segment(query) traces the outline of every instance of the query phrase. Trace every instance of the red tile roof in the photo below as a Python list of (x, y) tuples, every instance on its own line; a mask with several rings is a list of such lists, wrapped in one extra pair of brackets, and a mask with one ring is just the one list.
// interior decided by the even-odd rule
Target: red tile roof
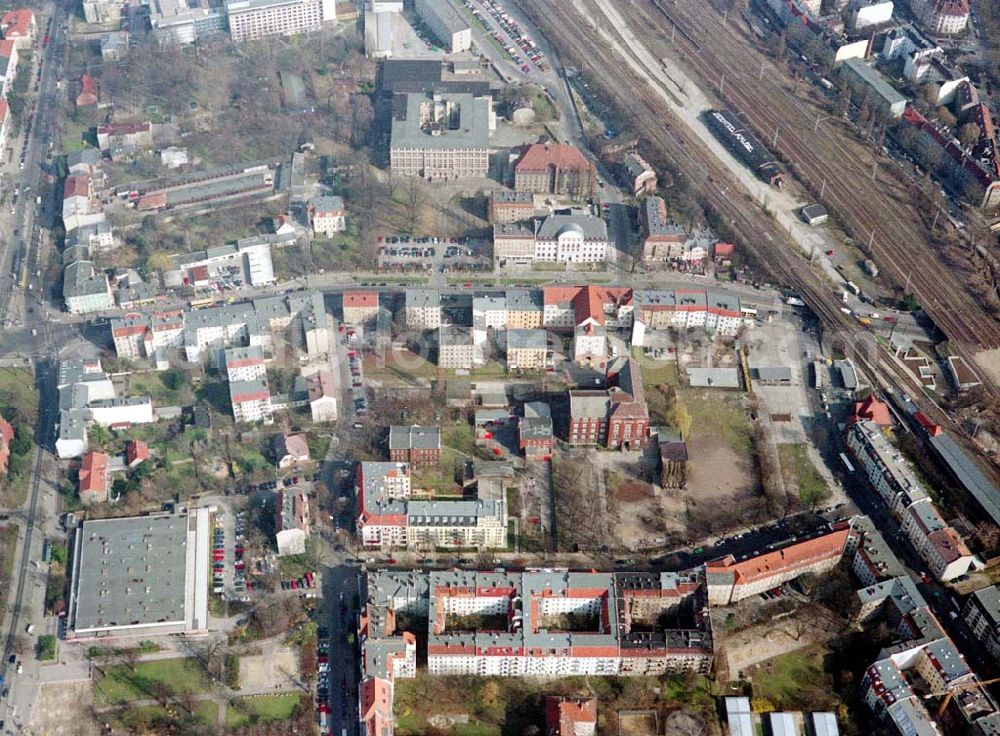
[(147, 132), (151, 130), (151, 123), (147, 121), (142, 122), (128, 122), (114, 123), (99, 125), (97, 129), (97, 134), (118, 135), (127, 135), (142, 132)]
[(130, 468), (133, 464), (142, 462), (148, 459), (150, 455), (148, 446), (143, 441), (136, 439), (128, 442), (126, 446), (126, 463)]
[(81, 496), (85, 494), (93, 495), (101, 499), (106, 498), (108, 487), (108, 454), (97, 452), (89, 452), (84, 456), (79, 473), (79, 489)]
[(346, 291), (343, 295), (343, 308), (354, 307), (377, 307), (379, 303), (379, 299), (378, 292), (372, 291)]
[(0, 125), (6, 122), (9, 116), (9, 108), (8, 103), (6, 99), (0, 99)]
[(30, 27), (34, 20), (34, 12), (28, 8), (21, 8), (6, 12), (0, 19), (0, 25), (4, 30), (4, 38), (10, 38), (25, 37), (29, 35), (30, 31)]
[(12, 39), (0, 40), (0, 56), (9, 59), (15, 54), (15, 41)]
[(76, 106), (86, 106), (98, 103), (98, 90), (96, 81), (91, 75), (84, 75), (80, 77), (81, 91), (76, 100)]
[(4, 419), (0, 417), (0, 474), (6, 474), (8, 467), (8, 462), (10, 453), (9, 444), (14, 435), (14, 431), (11, 425)]
[[(550, 695), (545, 698), (546, 712), (546, 736), (575, 736), (580, 732), (592, 732), (596, 726), (597, 716), (597, 698), (573, 698)], [(585, 726), (578, 731), (577, 724)]]
[(570, 145), (551, 143), (544, 144), (538, 143), (529, 146), (515, 165), (515, 172), (546, 171), (550, 165), (562, 170), (585, 170), (593, 168), (578, 148)]
[(874, 396), (870, 396), (864, 400), (855, 404), (854, 411), (854, 417), (860, 420), (869, 420), (874, 422), (880, 426), (887, 427), (892, 425), (892, 418), (887, 404), (878, 400)]
[(822, 559), (842, 555), (850, 530), (850, 528), (836, 530), (822, 536), (800, 542), (787, 547), (739, 562), (731, 555), (706, 563), (706, 573), (733, 573), (736, 584), (744, 584), (781, 573), (805, 567)]
[(75, 196), (90, 197), (91, 177), (87, 174), (81, 174), (79, 175), (70, 176), (65, 180), (64, 191), (64, 199), (68, 199)]
[(735, 246), (733, 243), (717, 242), (714, 247), (714, 253), (715, 257), (730, 257), (734, 254)]

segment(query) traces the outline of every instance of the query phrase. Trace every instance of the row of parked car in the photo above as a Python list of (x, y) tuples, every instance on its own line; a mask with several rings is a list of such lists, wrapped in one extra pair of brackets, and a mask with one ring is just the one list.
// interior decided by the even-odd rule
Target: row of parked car
[[(366, 416), (368, 409), (367, 396), (364, 387), (362, 359), (359, 349), (350, 348), (347, 352), (352, 384), (352, 397), (354, 404), (355, 414), (359, 416)], [(353, 328), (347, 328), (347, 342), (356, 341), (356, 334)]]
[(517, 47), (509, 45), (506, 38), (497, 30), (491, 29), (490, 24), (486, 22), (480, 10), (474, 6), (472, 0), (462, 0), (465, 5), (500, 45), (511, 57), (524, 73), (528, 73), (532, 70), (528, 60), (544, 72), (548, 68), (543, 61), (544, 54), (521, 30), (519, 25), (498, 3), (491, 0), (478, 0), (479, 4), (500, 27), (506, 35)]

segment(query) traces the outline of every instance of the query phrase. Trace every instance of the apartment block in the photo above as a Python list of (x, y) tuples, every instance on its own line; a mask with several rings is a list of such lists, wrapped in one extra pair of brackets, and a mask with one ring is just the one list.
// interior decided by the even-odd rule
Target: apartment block
[(314, 291), (299, 291), (290, 294), (257, 299), (252, 301), (198, 309), (133, 314), (110, 321), (117, 354), (134, 359), (151, 358), (158, 348), (183, 348), (188, 362), (200, 362), (207, 354), (214, 357), (219, 350), (231, 347), (269, 346), (273, 332), (292, 327), (293, 336), (308, 357), (319, 357), (328, 354), (330, 349), (329, 327), (322, 295)]
[(502, 485), (491, 483), (477, 483), (476, 500), (446, 501), (425, 500), (412, 498), (410, 467), (407, 463), (397, 462), (380, 463), (366, 462), (359, 464), (356, 475), (359, 512), (357, 526), (362, 541), (366, 546), (423, 548), (456, 547), (506, 548), (507, 520), (506, 497)]
[(638, 197), (643, 194), (653, 195), (657, 188), (657, 176), (655, 171), (645, 159), (633, 150), (625, 155), (621, 167), (625, 184), (633, 191), (633, 196)]
[(489, 173), (490, 138), (495, 125), (495, 118), (490, 97), (476, 97), (470, 93), (414, 92), (394, 97), (390, 144), (390, 169), (397, 176), (418, 176), (430, 181), (447, 181), (465, 178), (485, 178)]
[(86, 504), (107, 502), (110, 488), (110, 476), (108, 464), (109, 459), (107, 453), (97, 452), (88, 452), (82, 460), (78, 476), (80, 500)]
[(329, 370), (321, 369), (306, 376), (306, 381), (311, 417), (314, 422), (332, 422), (337, 420), (338, 412), (338, 393), (334, 376)]
[(952, 580), (965, 574), (971, 565), (972, 555), (957, 531), (946, 523), (937, 509), (928, 498), (910, 505), (905, 511), (902, 521), (902, 529), (921, 558), (927, 563), (929, 572), (937, 579), (945, 581)]
[(518, 371), (542, 371), (546, 366), (548, 343), (548, 334), (542, 329), (507, 329), (504, 333), (506, 337), (506, 367), (509, 372)]
[(117, 150), (130, 151), (152, 148), (154, 144), (152, 125), (150, 121), (141, 121), (137, 122), (130, 122), (110, 123), (98, 125), (96, 130), (98, 146), (102, 151), (113, 151)]
[(861, 516), (854, 519), (852, 523), (852, 538), (848, 543), (848, 552), (853, 552), (852, 571), (865, 588), (886, 581), (907, 575), (905, 569), (869, 518)]
[(994, 585), (974, 592), (966, 601), (961, 613), (962, 617), (972, 631), (978, 641), (983, 643), (991, 655), (995, 658), (1000, 659), (1000, 586)]
[(266, 379), (256, 379), (241, 381), (230, 381), (229, 385), (232, 410), (234, 418), (237, 423), (264, 421), (268, 422), (272, 420), (273, 410), (271, 403), (271, 396)]
[(306, 542), (311, 532), (310, 511), (307, 493), (299, 489), (285, 488), (278, 491), (275, 506), (275, 527), (278, 556), (305, 554)]
[(408, 329), (429, 330), (440, 328), (442, 323), (442, 314), (440, 293), (435, 289), (406, 289), (404, 305), (405, 313), (405, 324)]
[(56, 386), (59, 393), (59, 414), (57, 438), (55, 443), (57, 455), (62, 459), (81, 456), (88, 449), (88, 428), (95, 423), (105, 426), (127, 426), (155, 421), (149, 397), (117, 398), (113, 384), (98, 360), (68, 359), (59, 362)]
[(696, 329), (724, 336), (736, 336), (743, 326), (752, 326), (757, 309), (741, 303), (738, 297), (719, 290), (710, 291), (686, 288), (638, 291), (635, 295), (635, 324), (632, 338), (634, 344), (642, 345), (646, 330), (676, 330), (681, 331)]
[(440, 328), (438, 332), (437, 363), (439, 367), (451, 370), (471, 370), (474, 366), (482, 364), (482, 348), (475, 343), (473, 332), (469, 328), (447, 325)]
[(308, 209), (312, 224), (314, 234), (329, 237), (346, 230), (346, 211), (342, 197), (338, 196), (323, 196), (310, 199)]
[(684, 247), (687, 237), (687, 231), (682, 225), (669, 217), (664, 198), (657, 196), (647, 196), (640, 207), (641, 226), (644, 238), (643, 243), (643, 261), (664, 261), (680, 259), (684, 253)]
[(518, 421), (518, 446), (528, 458), (546, 457), (551, 455), (553, 446), (553, 426), (550, 406), (543, 402), (527, 402), (524, 407), (524, 416)]
[[(366, 574), (359, 633), (362, 646), (361, 716), (368, 733), (391, 734), (393, 726), (392, 697), (396, 678), (416, 676), (415, 632), (399, 628), (399, 621), (428, 618), (428, 671), (434, 675), (523, 676), (555, 677), (577, 675), (658, 675), (685, 672), (708, 672), (714, 652), (703, 579), (698, 573), (604, 573), (561, 571), (506, 572), (446, 571), (437, 572), (372, 570)], [(581, 706), (564, 714), (584, 726), (592, 721)], [(667, 615), (677, 628), (662, 626)]]
[(269, 36), (288, 36), (320, 30), (325, 22), (336, 22), (336, 4), (331, 0), (229, 0), (225, 5), (228, 18), (230, 35), (234, 41), (256, 40)]
[(266, 369), (263, 349), (259, 345), (247, 346), (249, 347), (230, 348), (224, 351), (225, 368), (228, 381), (248, 381), (266, 378)]
[(847, 446), (882, 502), (900, 522), (904, 532), (933, 575), (940, 580), (951, 580), (964, 574), (971, 565), (972, 555), (958, 533), (944, 521), (915, 475), (909, 464), (889, 441), (878, 424), (870, 420), (861, 420), (851, 425), (847, 432)]
[(571, 145), (551, 143), (541, 143), (528, 145), (514, 166), (514, 191), (542, 194), (565, 195), (581, 200), (592, 196), (595, 189), (597, 176), (596, 170), (579, 149)]
[(706, 563), (706, 572), (709, 602), (716, 605), (729, 605), (783, 584), (805, 573), (822, 573), (834, 567), (842, 558), (850, 531), (846, 525), (820, 536), (738, 562), (732, 555)]
[(342, 310), (344, 323), (352, 325), (364, 326), (374, 323), (377, 318), (379, 309), (379, 293), (375, 291), (352, 290), (344, 292), (342, 296)]
[(490, 192), (488, 212), (488, 219), (490, 223), (504, 225), (531, 219), (534, 213), (534, 195), (530, 192), (522, 192), (503, 189), (495, 189)]

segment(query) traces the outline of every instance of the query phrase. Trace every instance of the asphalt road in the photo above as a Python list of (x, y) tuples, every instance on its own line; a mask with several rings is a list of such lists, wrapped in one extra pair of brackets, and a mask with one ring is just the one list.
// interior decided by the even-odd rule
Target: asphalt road
[[(21, 267), (29, 269), (29, 281), (33, 286), (32, 290), (41, 293), (42, 284), (33, 274), (40, 269), (36, 229), (42, 225), (35, 201), (48, 168), (49, 142), (54, 141), (58, 98), (56, 83), (59, 68), (66, 49), (65, 24), (69, 9), (62, 3), (54, 3), (48, 45), (41, 50), (41, 38), (45, 33), (47, 18), (39, 18), (40, 74), (31, 131), (26, 140), (24, 164), (14, 182), (22, 190), (12, 216), (14, 235), (0, 255), (0, 296), (5, 309), (10, 299), (16, 304), (17, 275), (11, 272), (16, 255), (23, 252), (26, 263)], [(40, 323), (44, 317), (35, 310), (16, 317), (15, 322), (24, 321), (25, 316), (30, 318), (29, 322)]]

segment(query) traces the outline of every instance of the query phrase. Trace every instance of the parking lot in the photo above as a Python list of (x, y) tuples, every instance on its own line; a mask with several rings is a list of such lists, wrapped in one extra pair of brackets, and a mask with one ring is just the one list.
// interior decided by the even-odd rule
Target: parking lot
[(462, 0), (465, 6), (488, 33), (509, 56), (512, 62), (525, 74), (530, 74), (534, 67), (544, 72), (548, 70), (544, 54), (530, 38), (523, 33), (519, 24), (497, 3), (487, 0)]
[(384, 239), (380, 245), (378, 261), (380, 270), (397, 270), (417, 268), (444, 270), (491, 268), (488, 244), (465, 244), (434, 237), (391, 236)]

